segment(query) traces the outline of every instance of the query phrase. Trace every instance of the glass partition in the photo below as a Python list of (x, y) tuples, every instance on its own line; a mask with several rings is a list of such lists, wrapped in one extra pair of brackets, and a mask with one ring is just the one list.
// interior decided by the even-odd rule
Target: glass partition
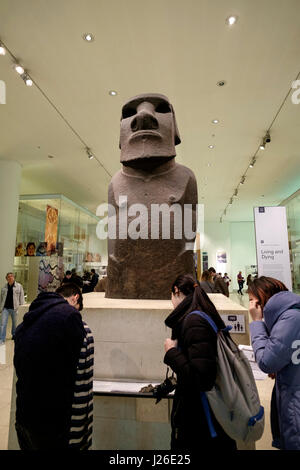
[(86, 271), (90, 272), (93, 267), (100, 276), (106, 274), (107, 262), (107, 249), (106, 240), (99, 240), (96, 235), (96, 229), (99, 218), (89, 211), (77, 205), (62, 195), (35, 195), (33, 196), (21, 196), (19, 202), (19, 209), (14, 267), (17, 281), (22, 283), (26, 297), (29, 302), (33, 300), (39, 291), (46, 290), (55, 290), (60, 283), (66, 271), (74, 269), (81, 277)]
[(281, 205), (285, 205), (287, 213), (287, 221), (288, 225), (289, 241), (291, 261), (291, 266), (293, 286), (293, 291), (296, 293), (300, 293), (300, 192), (298, 192)]

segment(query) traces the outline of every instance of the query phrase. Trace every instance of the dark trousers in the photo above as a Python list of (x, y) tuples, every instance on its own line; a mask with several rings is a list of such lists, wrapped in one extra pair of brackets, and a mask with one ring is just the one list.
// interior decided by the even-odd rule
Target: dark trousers
[(36, 450), (59, 450), (68, 449), (68, 440), (65, 433), (63, 434), (59, 434), (55, 432), (48, 434), (43, 433), (29, 429), (18, 423), (16, 423), (15, 426), (17, 434), (19, 445), (21, 450), (27, 451)]
[(241, 293), (239, 294), (243, 295), (242, 289), (243, 289), (244, 282), (238, 282), (239, 286), (238, 293)]

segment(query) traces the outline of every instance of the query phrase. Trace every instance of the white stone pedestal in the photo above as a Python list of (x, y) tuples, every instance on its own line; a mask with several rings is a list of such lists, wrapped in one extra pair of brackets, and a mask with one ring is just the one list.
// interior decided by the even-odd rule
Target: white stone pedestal
[(162, 381), (165, 377), (167, 366), (163, 364), (164, 350), (164, 339), (170, 336), (171, 332), (163, 323), (172, 309), (171, 301), (161, 300), (106, 299), (103, 293), (89, 293), (84, 295), (84, 309), (81, 314), (93, 333), (95, 344), (95, 358), (94, 375), (95, 379), (107, 380), (144, 381)]

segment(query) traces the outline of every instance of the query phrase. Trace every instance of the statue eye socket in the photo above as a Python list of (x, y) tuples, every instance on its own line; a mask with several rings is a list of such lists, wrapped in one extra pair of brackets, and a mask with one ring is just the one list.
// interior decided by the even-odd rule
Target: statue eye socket
[(125, 119), (135, 115), (136, 114), (136, 110), (133, 108), (125, 108), (122, 113), (122, 118)]
[(161, 113), (167, 113), (171, 112), (171, 110), (169, 104), (165, 102), (162, 102), (158, 104), (156, 108), (156, 112)]

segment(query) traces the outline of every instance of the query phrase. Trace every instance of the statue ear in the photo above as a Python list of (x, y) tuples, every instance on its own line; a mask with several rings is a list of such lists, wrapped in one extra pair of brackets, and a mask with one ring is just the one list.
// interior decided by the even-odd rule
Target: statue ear
[(173, 116), (174, 130), (174, 142), (175, 146), (181, 143), (181, 141), (177, 125), (176, 118), (173, 106), (170, 103), (170, 105), (172, 112)]

